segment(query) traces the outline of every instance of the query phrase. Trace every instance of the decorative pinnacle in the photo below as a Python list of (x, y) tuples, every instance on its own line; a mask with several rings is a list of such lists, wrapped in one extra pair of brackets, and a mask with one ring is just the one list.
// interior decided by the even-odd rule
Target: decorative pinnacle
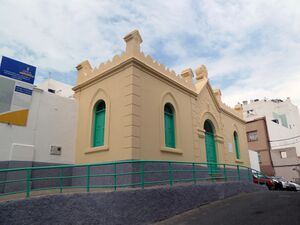
[(190, 82), (188, 81), (192, 81), (194, 74), (193, 76), (193, 72), (191, 68), (187, 68), (189, 69), (186, 69), (181, 72), (181, 76), (186, 80), (184, 81)]
[(208, 73), (206, 67), (203, 65), (199, 66), (196, 70), (196, 80), (200, 80), (204, 78), (207, 78), (208, 77)]
[(140, 45), (142, 42), (143, 41), (140, 34), (138, 30), (135, 30), (131, 32), (124, 37), (124, 41), (126, 42), (126, 52), (132, 54), (140, 52)]
[(77, 66), (76, 67), (76, 68), (78, 72), (83, 71), (85, 72), (93, 70), (92, 69), (92, 68), (88, 60), (86, 60), (84, 61)]

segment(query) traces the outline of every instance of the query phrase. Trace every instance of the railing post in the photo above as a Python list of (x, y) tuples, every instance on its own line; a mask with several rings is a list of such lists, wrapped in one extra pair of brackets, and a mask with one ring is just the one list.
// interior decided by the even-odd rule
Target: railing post
[(87, 175), (86, 180), (87, 178), (86, 183), (86, 191), (89, 192), (90, 192), (90, 165), (87, 165), (86, 169), (87, 169), (86, 173), (87, 171)]
[(114, 191), (118, 190), (117, 189), (117, 165), (115, 160), (114, 165)]
[(197, 180), (196, 179), (195, 165), (195, 163), (192, 164), (193, 170), (193, 181), (195, 185)]
[(60, 193), (62, 193), (63, 179), (62, 180), (63, 172), (63, 168), (61, 168), (60, 171)]
[(26, 171), (26, 198), (30, 197), (30, 188), (31, 190), (30, 183), (31, 183), (30, 180), (31, 182), (30, 176), (31, 178), (31, 171), (32, 170), (28, 169)]
[(214, 182), (214, 178), (212, 164), (210, 163), (208, 163), (208, 165), (210, 173), (211, 182)]
[(223, 164), (223, 169), (224, 179), (225, 183), (227, 181), (227, 177), (226, 164)]
[(140, 162), (140, 177), (141, 189), (144, 189), (144, 162), (142, 162), (144, 161)]
[(240, 173), (240, 167), (241, 166), (237, 165), (237, 170), (238, 180), (240, 181), (241, 180)]
[(250, 183), (251, 181), (251, 179), (250, 168), (248, 168), (248, 179)]
[(170, 186), (174, 185), (173, 184), (173, 179), (172, 166), (171, 162), (167, 163), (169, 164), (169, 176)]

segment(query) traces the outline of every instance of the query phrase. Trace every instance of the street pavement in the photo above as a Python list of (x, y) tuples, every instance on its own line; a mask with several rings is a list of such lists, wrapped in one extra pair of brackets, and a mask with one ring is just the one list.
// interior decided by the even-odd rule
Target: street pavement
[(154, 225), (300, 225), (300, 192), (274, 191), (270, 191), (266, 192), (259, 192), (247, 194), (244, 194), (223, 200), (211, 203), (189, 211), (157, 223)]

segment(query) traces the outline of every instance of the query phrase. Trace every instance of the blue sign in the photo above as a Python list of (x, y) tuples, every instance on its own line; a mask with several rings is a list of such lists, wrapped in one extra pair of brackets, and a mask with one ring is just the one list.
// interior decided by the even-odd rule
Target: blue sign
[(16, 86), (15, 89), (16, 92), (22, 93), (28, 95), (32, 95), (32, 90), (30, 89), (18, 86)]
[(0, 75), (1, 75), (17, 80), (32, 84), (34, 83), (34, 80), (36, 71), (36, 67), (11, 59), (7, 57), (3, 56), (2, 59), (0, 69)]

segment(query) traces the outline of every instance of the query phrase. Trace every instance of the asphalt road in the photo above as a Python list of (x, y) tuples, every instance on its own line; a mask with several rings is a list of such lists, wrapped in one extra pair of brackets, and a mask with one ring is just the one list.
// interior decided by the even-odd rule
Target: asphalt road
[(160, 222), (154, 225), (198, 225), (202, 224), (209, 225), (300, 225), (300, 192), (267, 191), (269, 192), (259, 192), (241, 195), (208, 204)]

